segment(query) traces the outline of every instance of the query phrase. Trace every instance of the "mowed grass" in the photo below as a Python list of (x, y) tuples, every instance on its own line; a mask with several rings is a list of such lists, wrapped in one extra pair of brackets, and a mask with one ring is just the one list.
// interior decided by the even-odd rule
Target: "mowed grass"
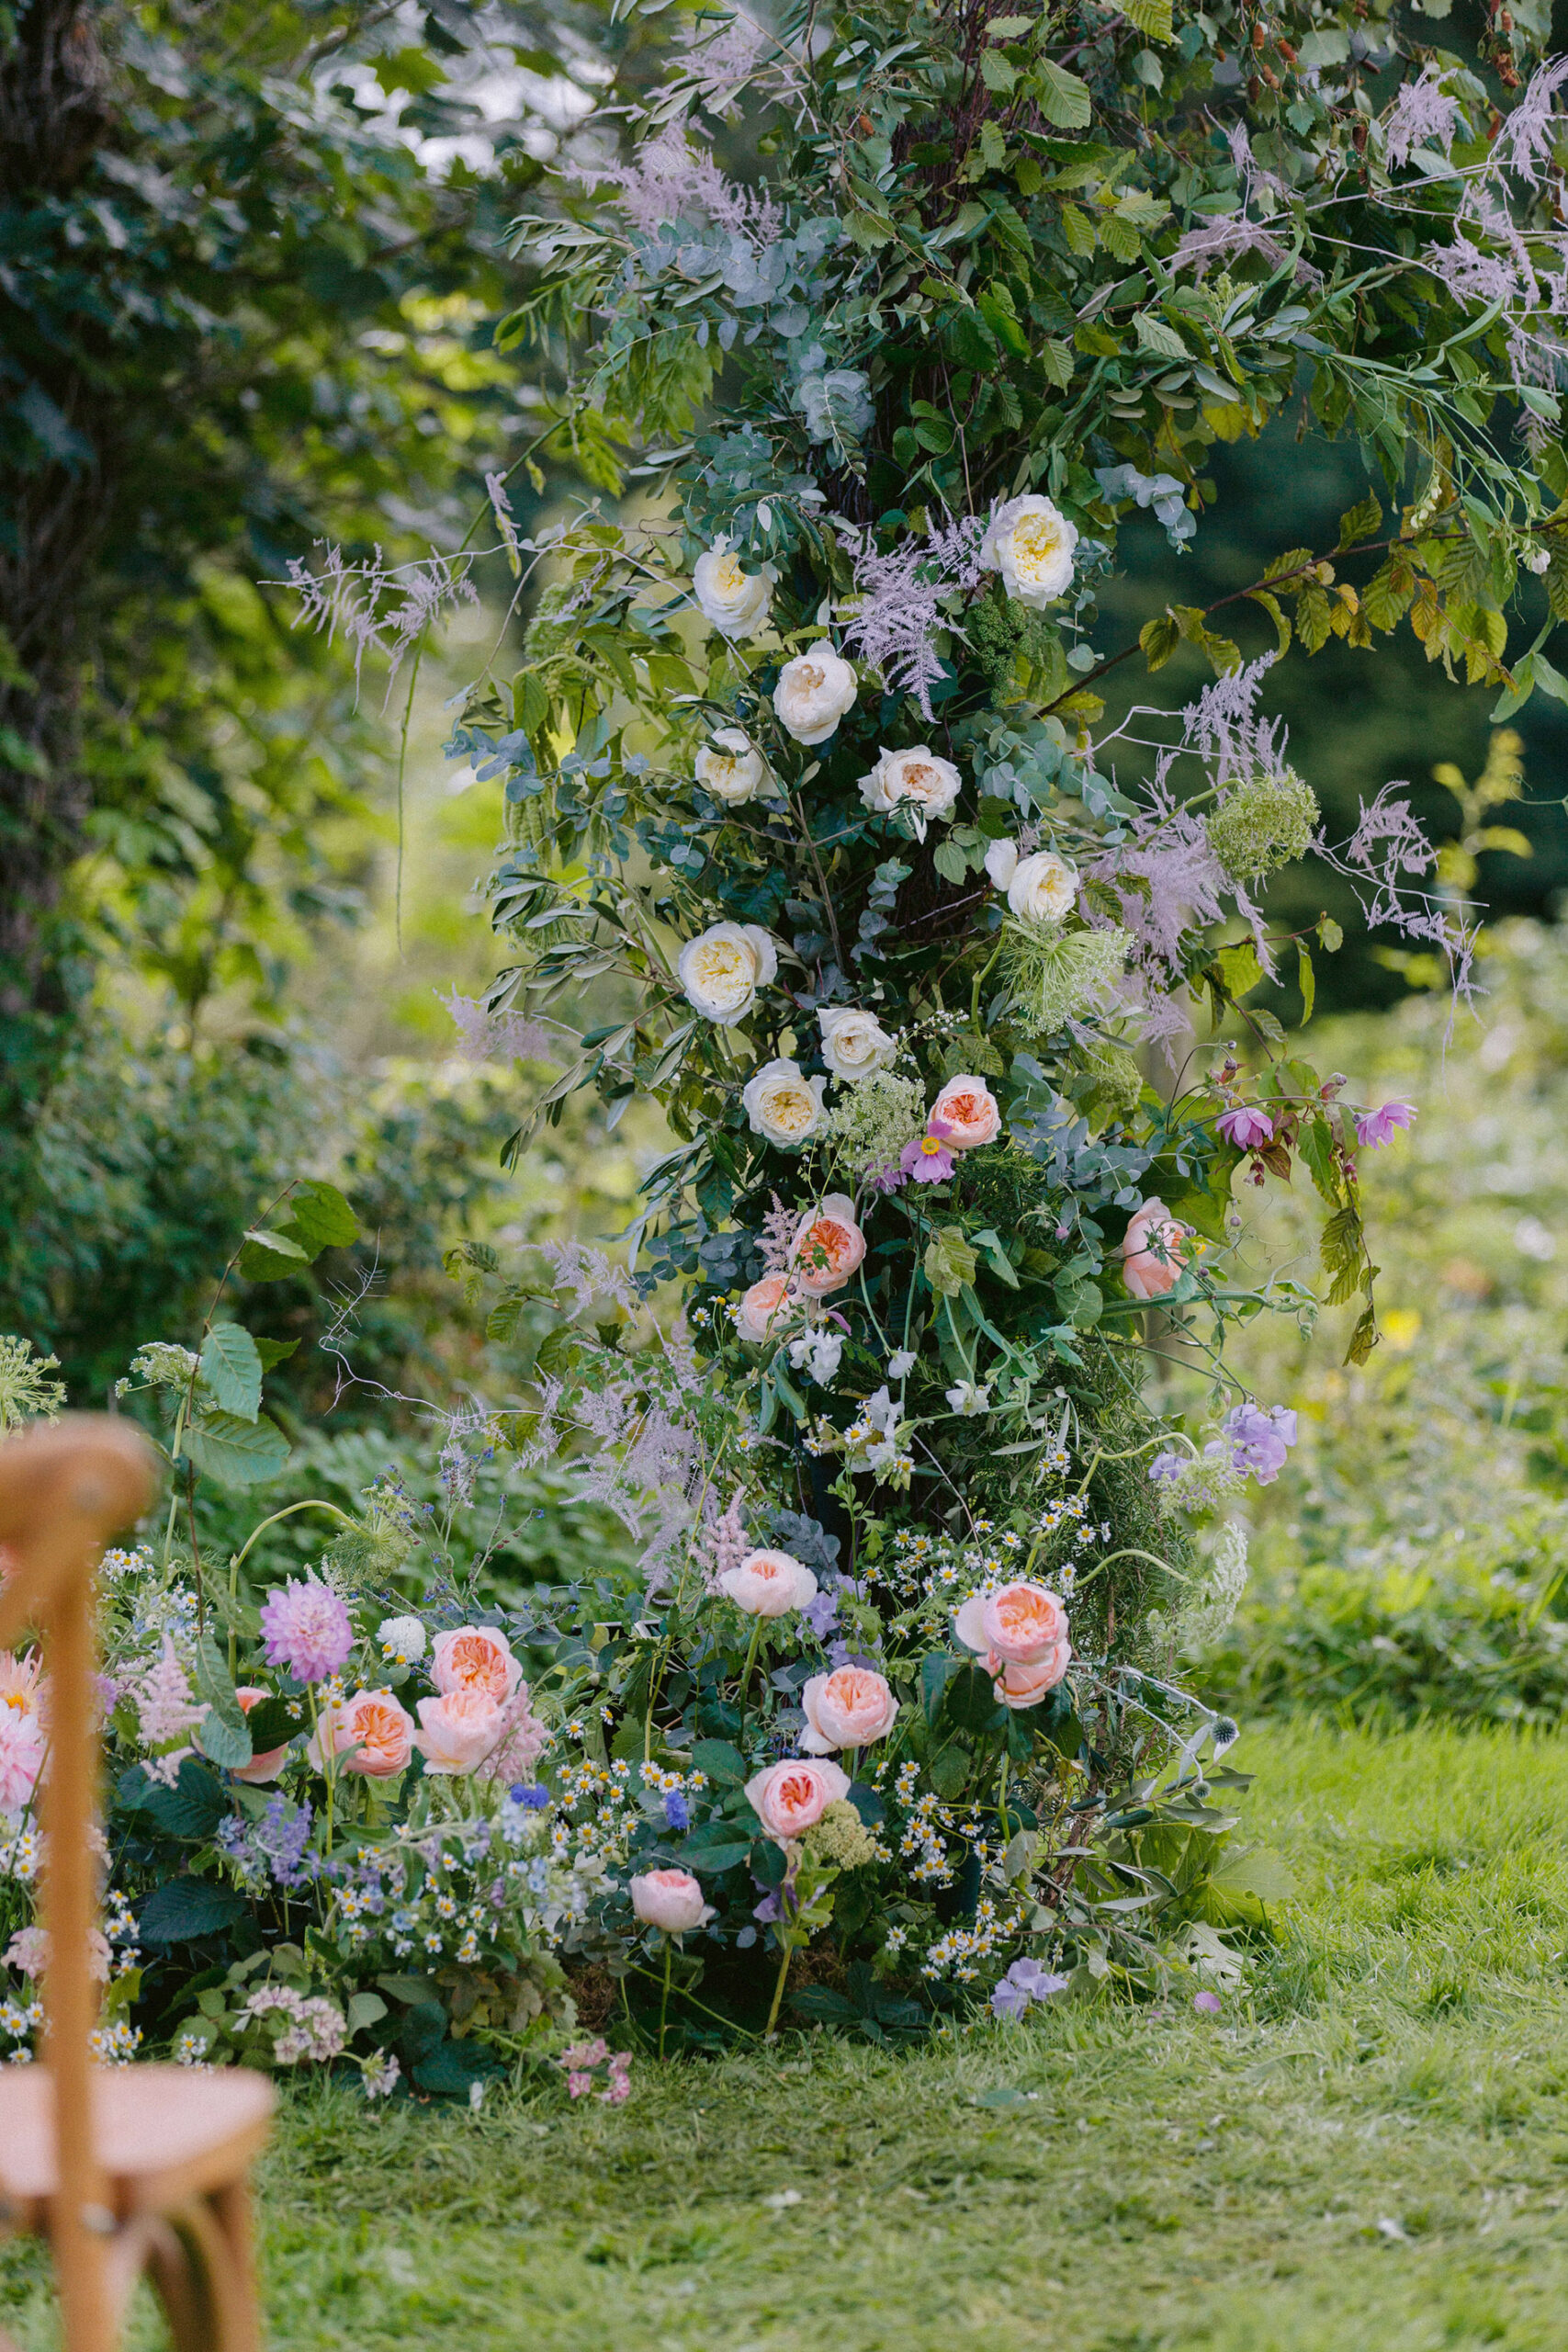
[[(354, 2090), (318, 2085), (294, 2094), (263, 2176), (267, 2306), (276, 2351), (427, 2352), (955, 2352), (965, 2346), (1100, 2352), (1426, 2352), (1426, 2347), (1568, 2346), (1568, 1739), (1427, 1728), (1386, 1740), (1293, 1724), (1253, 1736), (1236, 1758), (1257, 1773), (1247, 1831), (1287, 1850), (1303, 1883), (1278, 1953), (1214, 2021), (1190, 2011), (1050, 2014), (1030, 2027), (985, 2027), (954, 2047), (901, 2058), (820, 2037), (719, 2064), (638, 2069), (634, 2101), (619, 2113), (494, 2099), (479, 2116), (441, 2108), (370, 2112)], [(28, 2352), (51, 2340), (37, 2255), (9, 2250), (0, 2309)]]

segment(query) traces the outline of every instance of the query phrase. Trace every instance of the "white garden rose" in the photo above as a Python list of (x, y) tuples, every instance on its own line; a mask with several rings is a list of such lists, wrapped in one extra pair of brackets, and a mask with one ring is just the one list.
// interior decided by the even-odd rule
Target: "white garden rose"
[(962, 779), (956, 765), (922, 745), (897, 751), (881, 750), (874, 768), (860, 779), (860, 792), (868, 809), (887, 814), (901, 807), (908, 807), (915, 816), (917, 831), (923, 841), (927, 820), (949, 817), (961, 791)]
[(1012, 879), (1019, 865), (1019, 855), (1016, 842), (1005, 838), (992, 842), (986, 852), (984, 864), (987, 876), (996, 889), (1005, 890)]
[(735, 727), (716, 730), (709, 743), (697, 752), (694, 763), (695, 776), (714, 798), (728, 806), (739, 806), (750, 800), (759, 789), (767, 773), (761, 754), (750, 744), (744, 731)]
[(767, 620), (773, 575), (770, 567), (749, 575), (723, 536), (695, 562), (693, 585), (700, 610), (714, 628), (730, 639), (756, 634)]
[(790, 660), (782, 669), (773, 697), (775, 713), (785, 730), (801, 744), (813, 745), (826, 741), (855, 702), (858, 688), (854, 669), (824, 640), (807, 653)]
[(822, 1035), (822, 1055), (829, 1071), (837, 1080), (852, 1082), (863, 1079), (894, 1061), (897, 1049), (897, 1040), (889, 1036), (871, 1012), (846, 1007), (820, 1008), (818, 1016)]
[(1077, 893), (1077, 876), (1074, 868), (1053, 852), (1039, 852), (1019, 861), (1006, 888), (1010, 908), (1018, 918), (1039, 923), (1058, 921), (1071, 910)]
[(822, 1097), (828, 1081), (822, 1077), (805, 1078), (796, 1061), (781, 1057), (767, 1063), (753, 1075), (742, 1091), (742, 1099), (752, 1130), (770, 1143), (785, 1148), (799, 1148), (822, 1126), (825, 1115)]
[(700, 1015), (726, 1026), (743, 1019), (753, 1004), (757, 989), (772, 981), (777, 971), (777, 949), (768, 933), (757, 926), (720, 922), (687, 944), (678, 958), (677, 973), (687, 1000)]
[(1074, 577), (1073, 553), (1079, 535), (1051, 500), (1032, 493), (1008, 501), (992, 518), (981, 548), (980, 561), (987, 569), (1000, 570), (1008, 596), (1032, 607), (1040, 609), (1066, 595)]

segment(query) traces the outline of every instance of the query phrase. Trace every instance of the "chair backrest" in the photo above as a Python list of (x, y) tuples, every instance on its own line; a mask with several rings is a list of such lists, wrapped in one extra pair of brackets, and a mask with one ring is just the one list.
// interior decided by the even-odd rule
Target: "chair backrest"
[(0, 1594), (0, 1649), (11, 1647), (26, 1626), (38, 1626), (46, 1640), (49, 1674), (49, 1748), (40, 1804), (45, 1845), (43, 1904), (51, 1943), (44, 1979), (45, 2054), (53, 2079), (58, 2189), (51, 2224), (69, 2342), (94, 2340), (102, 2326), (102, 2313), (88, 2309), (100, 2293), (99, 2238), (104, 2216), (92, 2130), (90, 2045), (98, 2000), (88, 1950), (96, 1905), (96, 1862), (92, 1835), (97, 1794), (93, 1582), (105, 1544), (145, 1511), (156, 1488), (156, 1456), (131, 1423), (109, 1417), (72, 1415), (0, 1442), (0, 1541), (12, 1557)]

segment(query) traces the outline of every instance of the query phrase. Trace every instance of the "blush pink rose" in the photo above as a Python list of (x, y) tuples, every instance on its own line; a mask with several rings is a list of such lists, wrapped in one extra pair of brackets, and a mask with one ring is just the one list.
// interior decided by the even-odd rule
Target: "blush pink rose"
[(665, 1868), (633, 1876), (629, 1883), (634, 1912), (639, 1919), (673, 1936), (703, 1926), (714, 1914), (713, 1907), (705, 1904), (699, 1881), (688, 1871), (676, 1868)]
[(736, 1313), (736, 1329), (740, 1338), (753, 1344), (761, 1344), (773, 1336), (786, 1307), (789, 1291), (789, 1279), (782, 1272), (765, 1276), (749, 1287), (742, 1296)]
[(1132, 1219), (1120, 1251), (1123, 1282), (1130, 1296), (1144, 1302), (1165, 1295), (1174, 1288), (1185, 1268), (1181, 1244), (1191, 1238), (1191, 1229), (1171, 1217), (1158, 1198), (1148, 1200)]
[(773, 1619), (804, 1608), (818, 1595), (818, 1582), (812, 1571), (784, 1551), (759, 1549), (749, 1553), (735, 1567), (722, 1571), (716, 1580), (720, 1589), (746, 1614)]
[(1005, 1661), (1028, 1665), (1042, 1659), (1066, 1637), (1068, 1627), (1066, 1610), (1058, 1598), (1038, 1584), (1021, 1579), (988, 1596), (974, 1596), (957, 1611), (953, 1623), (960, 1640), (972, 1650), (996, 1652)]
[[(280, 1746), (253, 1755), (250, 1764), (233, 1769), (232, 1778), (248, 1783), (260, 1784), (275, 1780), (282, 1770), (288, 1752), (288, 1742)], [(236, 1689), (235, 1696), (243, 1711), (247, 1716), (257, 1704), (274, 1695), (261, 1686), (241, 1686)]]
[(471, 1774), (497, 1745), (506, 1729), (507, 1712), (484, 1691), (469, 1687), (418, 1702), (420, 1729), (412, 1741), (424, 1756), (426, 1774)]
[(872, 1669), (845, 1665), (829, 1674), (809, 1679), (800, 1696), (808, 1726), (799, 1744), (812, 1755), (866, 1745), (887, 1735), (897, 1721), (898, 1704), (885, 1676)]
[(411, 1758), (415, 1726), (412, 1719), (389, 1690), (358, 1691), (345, 1700), (333, 1702), (322, 1710), (306, 1752), (314, 1768), (323, 1770), (326, 1756), (345, 1756), (344, 1770), (377, 1779), (390, 1778), (404, 1770)]
[(829, 1804), (846, 1797), (851, 1784), (848, 1775), (838, 1766), (825, 1761), (793, 1758), (772, 1765), (747, 1782), (745, 1793), (767, 1835), (781, 1843), (799, 1838), (821, 1818)]
[(1001, 1110), (982, 1077), (961, 1073), (946, 1082), (931, 1110), (931, 1121), (942, 1123), (942, 1140), (949, 1150), (968, 1151), (994, 1141), (1000, 1132)]
[(505, 1638), (491, 1629), (466, 1626), (437, 1635), (432, 1647), (431, 1678), (437, 1692), (445, 1697), (460, 1690), (478, 1690), (500, 1704), (512, 1697), (522, 1679), (522, 1665), (513, 1656)]
[(1072, 1657), (1071, 1645), (1066, 1638), (1041, 1659), (1029, 1663), (1003, 1662), (991, 1653), (987, 1662), (994, 1678), (993, 1693), (1000, 1703), (1012, 1710), (1025, 1710), (1040, 1703), (1064, 1678)]
[(853, 1215), (853, 1202), (846, 1195), (831, 1194), (803, 1217), (792, 1247), (795, 1279), (800, 1290), (814, 1297), (826, 1296), (844, 1287), (863, 1262), (866, 1250), (865, 1238)]

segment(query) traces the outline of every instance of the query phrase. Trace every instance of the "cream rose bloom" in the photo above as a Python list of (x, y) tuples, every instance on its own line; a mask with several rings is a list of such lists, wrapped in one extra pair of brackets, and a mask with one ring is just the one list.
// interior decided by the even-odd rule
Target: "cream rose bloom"
[(1014, 914), (1023, 920), (1042, 923), (1058, 921), (1071, 910), (1077, 895), (1077, 876), (1075, 869), (1054, 852), (1039, 852), (1019, 861), (1006, 886), (1009, 905)]
[(724, 1026), (744, 1019), (753, 1004), (758, 988), (773, 981), (777, 970), (777, 949), (768, 933), (757, 926), (723, 922), (714, 924), (683, 948), (677, 962), (678, 976), (688, 1001), (698, 1013)]
[(831, 1007), (820, 1009), (818, 1016), (822, 1036), (822, 1055), (829, 1071), (839, 1080), (855, 1082), (891, 1064), (897, 1053), (897, 1041), (887, 1034), (871, 1012), (849, 1007)]
[(781, 1272), (764, 1276), (744, 1292), (736, 1312), (736, 1326), (739, 1338), (753, 1344), (761, 1344), (776, 1335), (776, 1329), (788, 1317), (790, 1309), (790, 1288), (788, 1277)]
[(798, 1148), (821, 1127), (825, 1116), (823, 1096), (827, 1081), (823, 1077), (806, 1078), (794, 1059), (780, 1057), (767, 1063), (753, 1075), (742, 1091), (742, 1100), (752, 1130), (769, 1142), (786, 1148)]
[(1071, 585), (1074, 574), (1073, 554), (1079, 534), (1051, 500), (1036, 493), (1009, 500), (992, 518), (981, 548), (980, 561), (987, 568), (1000, 571), (1008, 596), (1037, 610), (1062, 598)]
[(927, 821), (950, 816), (961, 791), (962, 778), (956, 765), (922, 745), (897, 751), (881, 750), (874, 768), (860, 779), (860, 793), (867, 808), (878, 813), (891, 813), (898, 808), (908, 808), (916, 820), (916, 830), (923, 841)]
[(745, 1614), (772, 1619), (803, 1609), (818, 1596), (818, 1582), (813, 1573), (789, 1553), (763, 1548), (750, 1552), (736, 1566), (721, 1572), (716, 1580), (719, 1588)]
[(796, 741), (808, 746), (826, 741), (856, 701), (858, 687), (853, 667), (824, 641), (784, 664), (772, 700), (781, 725)]
[(705, 1901), (700, 1883), (692, 1873), (676, 1868), (666, 1868), (631, 1876), (629, 1887), (635, 1917), (668, 1934), (678, 1935), (699, 1928), (716, 1914)]
[(770, 568), (749, 575), (723, 537), (695, 562), (694, 584), (697, 604), (711, 626), (730, 639), (753, 635), (766, 623), (773, 578)]
[(697, 752), (694, 769), (697, 779), (714, 798), (728, 806), (740, 806), (753, 797), (764, 780), (766, 770), (762, 757), (740, 729), (728, 728), (716, 731), (709, 743)]

